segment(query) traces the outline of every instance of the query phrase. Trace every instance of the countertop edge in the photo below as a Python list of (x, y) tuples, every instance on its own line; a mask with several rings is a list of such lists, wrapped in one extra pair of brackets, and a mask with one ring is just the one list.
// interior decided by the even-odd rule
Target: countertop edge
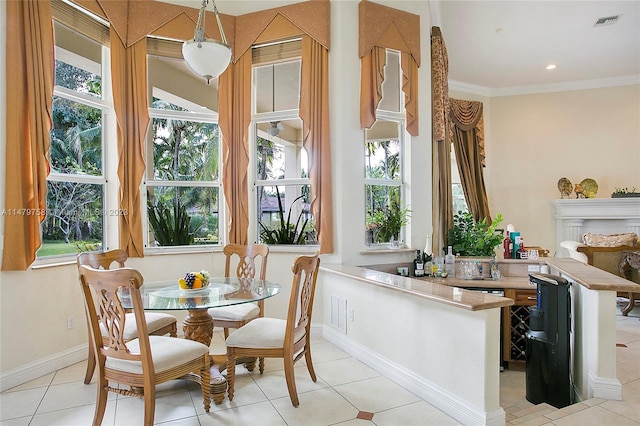
[[(394, 275), (357, 266), (338, 264), (321, 264), (320, 270), (366, 283), (375, 285), (452, 306), (471, 311), (477, 311), (504, 307), (513, 305), (514, 301), (509, 298), (462, 289), (457, 287), (423, 279), (418, 279)], [(411, 285), (412, 283), (419, 287), (425, 287), (425, 290), (400, 287), (389, 282), (390, 281)], [(462, 301), (464, 296), (468, 299), (481, 298), (481, 301)], [(454, 293), (454, 297), (444, 296), (448, 293)], [(410, 280), (409, 284), (404, 280)]]

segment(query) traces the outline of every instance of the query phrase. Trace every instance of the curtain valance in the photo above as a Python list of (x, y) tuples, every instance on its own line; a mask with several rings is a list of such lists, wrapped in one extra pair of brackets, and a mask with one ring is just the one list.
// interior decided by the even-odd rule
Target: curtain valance
[(393, 49), (402, 52), (402, 90), (405, 96), (406, 128), (410, 135), (417, 136), (419, 133), (418, 106), (418, 68), (420, 64), (420, 25), (419, 16), (364, 0), (359, 3), (359, 54), (361, 58), (361, 74), (360, 119), (362, 128), (370, 128), (376, 120), (375, 112), (382, 97), (382, 83), (384, 79), (384, 68), (386, 64), (385, 49)]
[(483, 114), (483, 103), (475, 101), (461, 100), (449, 98), (451, 125), (456, 127), (462, 131), (475, 130), (475, 137), (482, 166), (486, 166), (485, 155), (484, 125)]

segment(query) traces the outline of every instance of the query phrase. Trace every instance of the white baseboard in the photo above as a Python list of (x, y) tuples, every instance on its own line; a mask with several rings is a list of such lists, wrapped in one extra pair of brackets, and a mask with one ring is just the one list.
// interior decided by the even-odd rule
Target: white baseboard
[(84, 344), (65, 351), (6, 372), (2, 373), (0, 377), (0, 392), (10, 389), (69, 366), (87, 359), (88, 351), (88, 345)]
[(589, 371), (588, 376), (588, 387), (590, 391), (590, 397), (612, 400), (622, 400), (622, 385), (618, 379), (599, 377)]
[(478, 425), (503, 426), (505, 422), (505, 413), (502, 407), (490, 412), (479, 411), (448, 391), (416, 375), (408, 369), (385, 358), (354, 341), (338, 330), (328, 325), (323, 325), (322, 337), (342, 350), (384, 375), (409, 391), (415, 394), (463, 424), (468, 425)]

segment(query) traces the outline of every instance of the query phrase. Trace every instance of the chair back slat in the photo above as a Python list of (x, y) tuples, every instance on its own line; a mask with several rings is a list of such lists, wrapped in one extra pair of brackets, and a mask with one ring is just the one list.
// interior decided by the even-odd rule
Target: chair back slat
[(231, 267), (234, 256), (238, 258), (236, 268), (236, 277), (241, 278), (256, 278), (256, 261), (259, 256), (260, 260), (260, 268), (259, 279), (266, 280), (266, 272), (269, 249), (267, 245), (261, 244), (248, 245), (232, 244), (227, 244), (223, 250), (226, 257), (225, 264), (225, 277), (231, 277)]
[[(315, 291), (317, 278), (320, 262), (319, 254), (317, 253), (313, 256), (300, 256), (295, 260), (292, 270), (294, 274), (287, 318), (287, 325), (285, 335), (285, 346), (297, 335), (304, 335), (309, 333)], [(305, 329), (305, 333), (301, 333), (301, 329)]]
[(109, 269), (113, 263), (117, 263), (120, 268), (125, 266), (125, 263), (128, 258), (126, 251), (122, 249), (116, 249), (104, 252), (86, 252), (78, 254), (77, 261), (78, 265), (88, 265), (95, 269)]

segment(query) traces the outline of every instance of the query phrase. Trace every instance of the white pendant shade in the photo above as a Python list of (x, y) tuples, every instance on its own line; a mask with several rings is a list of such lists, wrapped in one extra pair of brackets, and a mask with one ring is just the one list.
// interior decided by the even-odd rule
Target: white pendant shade
[(205, 78), (208, 83), (211, 78), (218, 77), (228, 66), (230, 62), (232, 54), (230, 47), (218, 41), (210, 39), (205, 39), (200, 42), (193, 39), (184, 42), (182, 49), (183, 57), (193, 72)]

